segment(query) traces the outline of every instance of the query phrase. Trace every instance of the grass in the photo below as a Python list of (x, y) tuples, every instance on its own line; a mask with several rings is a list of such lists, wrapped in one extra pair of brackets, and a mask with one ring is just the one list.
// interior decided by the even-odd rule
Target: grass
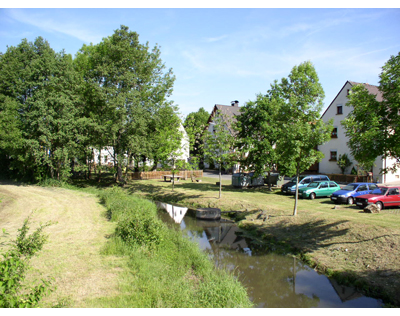
[(41, 222), (54, 222), (44, 230), (49, 237), (41, 252), (31, 260), (32, 268), (27, 279), (28, 283), (41, 278), (47, 279), (54, 278), (53, 285), (54, 291), (40, 302), (40, 307), (147, 307), (250, 307), (251, 303), (248, 298), (245, 288), (230, 274), (224, 271), (216, 270), (206, 255), (199, 250), (197, 246), (186, 239), (179, 232), (169, 229), (158, 219), (155, 205), (149, 201), (130, 195), (117, 187), (101, 190), (89, 184), (85, 189), (74, 186), (51, 182), (47, 187), (8, 185), (0, 185), (0, 216), (1, 228), (6, 228), (12, 239), (25, 218), (32, 213), (32, 230)]
[[(367, 295), (384, 299), (384, 301), (395, 306), (400, 306), (400, 264), (399, 260), (400, 238), (400, 208), (385, 209), (378, 214), (368, 214), (352, 205), (335, 205), (327, 198), (319, 198), (315, 200), (299, 200), (297, 216), (293, 217), (294, 197), (282, 195), (278, 188), (269, 193), (266, 187), (250, 189), (239, 189), (232, 187), (230, 181), (223, 181), (222, 197), (218, 200), (218, 187), (214, 178), (203, 178), (201, 183), (193, 183), (189, 180), (177, 182), (173, 191), (170, 183), (166, 183), (161, 180), (152, 180), (132, 181), (125, 188), (128, 192), (135, 193), (147, 198), (192, 207), (216, 207), (226, 212), (235, 211), (231, 213), (256, 241), (265, 248), (269, 247), (269, 241), (274, 240), (287, 248), (296, 255), (304, 259), (323, 273), (333, 276), (341, 282), (354, 285)], [(266, 221), (257, 220), (258, 210), (263, 210), (270, 216)]]
[(97, 307), (180, 308), (206, 307), (211, 308), (234, 307), (250, 307), (251, 304), (247, 297), (246, 291), (233, 276), (224, 271), (215, 269), (212, 262), (200, 251), (196, 245), (183, 237), (179, 231), (171, 230), (158, 219), (156, 205), (146, 200), (129, 195), (120, 189), (115, 188), (101, 192), (102, 199), (107, 209), (111, 220), (117, 222), (117, 228), (115, 233), (103, 250), (103, 254), (127, 257), (126, 265), (123, 273), (119, 279), (119, 286), (120, 292), (115, 296), (96, 299), (90, 303)]

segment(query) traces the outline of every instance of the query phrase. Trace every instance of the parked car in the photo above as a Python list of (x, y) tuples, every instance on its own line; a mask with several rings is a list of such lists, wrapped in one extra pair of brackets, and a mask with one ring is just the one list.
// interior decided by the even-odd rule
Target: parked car
[(362, 209), (371, 204), (375, 204), (380, 210), (385, 207), (396, 206), (400, 206), (400, 187), (379, 187), (379, 190), (374, 190), (373, 193), (368, 194), (359, 196), (355, 200), (358, 207)]
[[(300, 175), (298, 184), (299, 188), (306, 186), (313, 182), (320, 181), (330, 181), (329, 177), (325, 175)], [(281, 187), (281, 192), (287, 194), (295, 194), (296, 186), (296, 177), (294, 177), (288, 182)]]
[(336, 182), (332, 181), (321, 181), (319, 182), (313, 182), (308, 185), (309, 186), (304, 186), (301, 188), (299, 188), (299, 197), (306, 198), (314, 199), (317, 197), (325, 197), (329, 196), (340, 189), (340, 187)]
[(345, 203), (351, 205), (354, 203), (356, 197), (362, 195), (368, 194), (377, 189), (377, 184), (375, 183), (364, 183), (358, 182), (356, 183), (350, 183), (340, 190), (332, 194), (331, 199), (333, 202), (338, 203)]

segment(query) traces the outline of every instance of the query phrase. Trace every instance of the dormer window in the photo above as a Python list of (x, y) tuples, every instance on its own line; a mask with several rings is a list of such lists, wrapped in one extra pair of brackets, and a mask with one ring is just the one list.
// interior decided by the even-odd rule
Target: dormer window
[(337, 108), (337, 115), (343, 114), (343, 106), (342, 105), (338, 105)]

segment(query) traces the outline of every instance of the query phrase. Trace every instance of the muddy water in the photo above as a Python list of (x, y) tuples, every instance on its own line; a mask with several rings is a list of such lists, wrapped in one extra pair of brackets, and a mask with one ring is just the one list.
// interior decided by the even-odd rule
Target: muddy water
[(235, 224), (227, 222), (197, 220), (194, 215), (188, 209), (160, 203), (159, 207), (167, 211), (160, 212), (160, 217), (173, 228), (181, 230), (189, 238), (198, 244), (201, 249), (207, 253), (217, 266), (233, 271), (243, 285), (247, 288), (249, 297), (256, 307), (263, 308), (299, 308), (306, 307), (337, 308), (371, 308), (382, 307), (382, 301), (363, 296), (352, 288), (340, 285), (315, 271), (300, 261), (290, 256), (284, 256), (271, 253), (261, 253), (252, 247), (249, 241), (239, 235), (239, 229)]

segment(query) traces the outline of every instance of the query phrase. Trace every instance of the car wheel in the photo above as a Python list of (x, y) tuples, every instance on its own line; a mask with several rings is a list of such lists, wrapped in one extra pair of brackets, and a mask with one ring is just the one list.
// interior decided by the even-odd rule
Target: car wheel
[(377, 202), (376, 205), (379, 210), (382, 210), (383, 208), (383, 204), (381, 202)]
[(349, 197), (347, 200), (347, 204), (350, 205), (351, 205), (355, 202), (354, 201), (353, 197)]
[(310, 196), (311, 201), (312, 200), (316, 198), (316, 197), (315, 193), (311, 193)]

